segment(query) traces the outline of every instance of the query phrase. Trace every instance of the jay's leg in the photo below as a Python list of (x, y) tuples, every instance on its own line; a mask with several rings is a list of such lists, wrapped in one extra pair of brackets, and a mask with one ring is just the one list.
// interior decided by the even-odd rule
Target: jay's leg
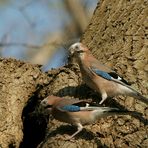
[(77, 125), (78, 129), (74, 134), (67, 138), (69, 139), (66, 140), (70, 140), (71, 139), (80, 132), (82, 131), (83, 127), (80, 123), (75, 124)]
[(107, 99), (107, 95), (105, 91), (102, 93), (102, 100), (98, 103), (101, 104)]

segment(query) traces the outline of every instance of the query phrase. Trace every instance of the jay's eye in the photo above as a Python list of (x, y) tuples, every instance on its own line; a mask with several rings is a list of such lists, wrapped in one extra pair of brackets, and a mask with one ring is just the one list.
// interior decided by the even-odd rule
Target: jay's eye
[(82, 50), (80, 50), (76, 52), (80, 53), (83, 53), (85, 51)]
[(44, 108), (52, 108), (54, 106), (52, 105), (48, 105)]
[(79, 49), (79, 47), (77, 46), (74, 47), (77, 49)]

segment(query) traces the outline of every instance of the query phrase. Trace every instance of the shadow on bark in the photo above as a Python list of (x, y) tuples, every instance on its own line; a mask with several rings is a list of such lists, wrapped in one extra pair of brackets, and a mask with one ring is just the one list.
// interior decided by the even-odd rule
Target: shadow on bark
[(34, 96), (30, 98), (26, 106), (23, 110), (22, 116), (23, 124), (24, 129), (23, 130), (24, 135), (22, 143), (20, 144), (20, 148), (36, 148), (39, 143), (45, 138), (45, 132), (47, 127), (49, 115), (42, 109), (39, 103), (40, 103), (39, 98), (38, 99), (37, 95), (39, 91), (38, 91), (36, 92), (35, 92)]
[[(54, 139), (56, 140), (61, 140), (63, 141), (65, 137), (65, 142), (66, 142), (66, 137), (72, 135), (77, 129), (77, 127), (69, 125), (62, 125), (58, 127), (54, 130), (50, 132), (47, 135), (45, 139), (40, 145), (38, 148), (40, 148), (44, 147), (43, 145), (51, 138), (57, 137)], [(103, 148), (107, 147), (107, 146), (101, 143), (100, 138), (99, 140), (100, 134), (98, 137), (98, 133), (94, 134), (94, 133), (84, 128), (80, 133), (73, 138), (75, 140), (71, 141), (67, 141), (68, 142), (74, 142), (78, 140), (82, 140), (80, 139), (87, 141), (94, 140), (94, 141), (98, 147), (105, 147)]]

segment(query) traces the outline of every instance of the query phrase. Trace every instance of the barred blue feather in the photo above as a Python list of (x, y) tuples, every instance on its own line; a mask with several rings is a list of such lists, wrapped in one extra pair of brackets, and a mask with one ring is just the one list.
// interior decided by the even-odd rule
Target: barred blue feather
[(98, 75), (108, 80), (112, 80), (112, 77), (106, 72), (98, 70), (99, 69), (92, 68), (92, 71), (96, 73)]
[(67, 111), (71, 112), (75, 112), (80, 111), (80, 107), (75, 105), (67, 105), (62, 107), (61, 108), (61, 109)]
[(98, 75), (104, 78), (105, 79), (110, 80), (114, 80), (112, 79), (118, 80), (118, 83), (120, 81), (128, 85), (132, 85), (131, 84), (117, 74), (118, 73), (113, 72), (109, 72), (109, 73), (99, 70), (95, 68), (91, 68), (93, 72), (94, 72)]

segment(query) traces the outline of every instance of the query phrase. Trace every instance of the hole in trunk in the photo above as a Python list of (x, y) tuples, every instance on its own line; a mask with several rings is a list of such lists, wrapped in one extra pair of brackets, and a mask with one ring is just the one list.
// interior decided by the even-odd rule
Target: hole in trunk
[(48, 115), (44, 115), (41, 110), (41, 107), (39, 105), (38, 98), (35, 96), (29, 100), (27, 105), (24, 109), (22, 114), (23, 126), (24, 127), (23, 131), (24, 135), (22, 143), (20, 144), (20, 148), (36, 148), (39, 143), (44, 139), (47, 125), (48, 121)]

